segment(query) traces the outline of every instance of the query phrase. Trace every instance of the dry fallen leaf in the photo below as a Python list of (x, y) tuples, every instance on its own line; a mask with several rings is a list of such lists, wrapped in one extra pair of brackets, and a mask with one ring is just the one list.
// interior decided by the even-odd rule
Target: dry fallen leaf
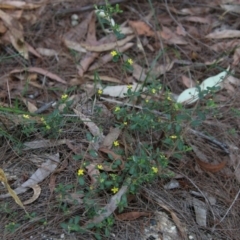
[(202, 170), (214, 173), (218, 172), (224, 168), (226, 164), (226, 161), (222, 161), (221, 163), (217, 164), (212, 164), (208, 163), (196, 158), (197, 163), (198, 163)]
[(130, 212), (121, 214), (115, 216), (117, 220), (124, 221), (131, 221), (139, 218), (144, 216), (149, 217), (151, 216), (151, 213), (145, 212)]
[(97, 168), (97, 164), (90, 164), (85, 168), (87, 168), (89, 177), (90, 177), (91, 181), (91, 186), (94, 186), (98, 181), (98, 177), (99, 179), (100, 174), (99, 170)]
[(184, 75), (182, 75), (181, 78), (183, 83), (187, 88), (191, 88), (196, 86), (196, 83), (191, 79)]
[(33, 196), (29, 199), (23, 202), (23, 205), (27, 205), (32, 203), (37, 200), (41, 193), (41, 189), (39, 185), (37, 184), (33, 186), (30, 186), (30, 188), (32, 188), (34, 192)]
[(169, 28), (163, 26), (162, 29), (163, 30), (159, 32), (161, 37), (165, 40), (166, 44), (173, 44), (184, 45), (188, 44), (184, 39), (183, 37), (178, 35), (175, 33)]
[(240, 36), (240, 31), (238, 30), (224, 30), (222, 31), (218, 31), (211, 33), (206, 36), (206, 38), (217, 39), (233, 38), (239, 38)]
[[(17, 195), (25, 192), (30, 188), (35, 185), (42, 181), (52, 173), (56, 168), (60, 160), (59, 158), (59, 154), (58, 153), (54, 155), (49, 155), (45, 158), (47, 158), (46, 162), (41, 165), (32, 175), (28, 180), (15, 189), (14, 190), (14, 191)], [(4, 199), (5, 198), (10, 197), (10, 194), (1, 194), (0, 197), (0, 199)]]
[(106, 137), (105, 137), (101, 146), (101, 148), (106, 148), (110, 149), (111, 148), (114, 141), (118, 139), (118, 138), (121, 133), (121, 129), (117, 128), (112, 128)]
[(23, 72), (25, 71), (30, 72), (35, 72), (43, 75), (50, 78), (51, 79), (55, 80), (64, 84), (66, 84), (66, 81), (61, 78), (55, 74), (50, 72), (47, 70), (41, 68), (35, 67), (28, 67), (30, 68), (17, 69), (10, 72), (11, 74)]
[(0, 11), (0, 17), (3, 21), (5, 26), (8, 28), (8, 32), (6, 34), (7, 36), (10, 40), (15, 49), (26, 59), (30, 58), (29, 57), (26, 45), (24, 40), (23, 33), (23, 28), (19, 21), (15, 19), (8, 14), (1, 10)]
[(0, 8), (3, 9), (25, 9), (29, 10), (38, 8), (42, 6), (42, 4), (39, 4), (27, 3), (24, 1), (1, 1), (0, 4)]
[[(15, 192), (16, 191), (13, 191), (8, 183), (8, 181), (2, 168), (0, 168), (0, 180), (4, 185), (7, 189), (8, 190), (8, 194), (5, 195), (12, 196), (17, 204), (24, 209), (25, 212), (27, 213), (24, 206), (23, 205), (23, 204)], [(2, 196), (4, 195), (0, 195), (0, 197)]]
[(140, 21), (128, 21), (129, 25), (135, 30), (138, 35), (142, 35), (152, 37), (150, 36), (155, 36), (154, 32), (151, 30), (150, 26), (145, 23), (146, 22)]
[(122, 195), (123, 195), (127, 192), (128, 188), (128, 186), (124, 185), (126, 186), (122, 186), (118, 192), (113, 196), (111, 198), (109, 202), (106, 206), (99, 210), (95, 217), (91, 220), (87, 221), (84, 225), (85, 227), (89, 225), (96, 224), (101, 222), (108, 217), (117, 209), (118, 205), (121, 200)]
[(30, 102), (25, 98), (21, 97), (21, 99), (27, 107), (29, 112), (32, 113), (36, 112), (38, 109), (35, 105)]

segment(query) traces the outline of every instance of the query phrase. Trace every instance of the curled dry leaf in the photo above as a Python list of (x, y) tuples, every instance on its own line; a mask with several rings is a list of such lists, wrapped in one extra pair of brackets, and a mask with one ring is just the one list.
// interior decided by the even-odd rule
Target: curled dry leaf
[(28, 142), (26, 142), (22, 145), (24, 145), (24, 150), (38, 149), (43, 148), (48, 148), (55, 147), (61, 145), (66, 144), (67, 139), (62, 139), (58, 140), (39, 140)]
[(23, 205), (27, 205), (32, 203), (37, 200), (41, 193), (41, 189), (39, 185), (37, 184), (33, 186), (30, 186), (30, 188), (32, 188), (34, 192), (33, 196), (29, 199), (23, 202)]
[[(58, 153), (54, 155), (48, 155), (47, 158), (48, 158), (45, 163), (42, 164), (32, 175), (29, 179), (20, 186), (15, 189), (14, 190), (14, 191), (17, 195), (25, 192), (30, 188), (35, 185), (42, 181), (52, 173), (56, 168), (60, 160), (59, 159), (59, 155)], [(10, 197), (10, 194), (1, 194), (0, 197), (0, 199), (4, 199), (5, 198)]]
[(121, 214), (115, 216), (117, 220), (124, 221), (131, 221), (139, 218), (144, 216), (149, 217), (151, 216), (151, 213), (145, 212), (130, 212)]
[(218, 164), (211, 164), (203, 161), (199, 159), (196, 159), (197, 163), (198, 163), (202, 170), (214, 173), (218, 172), (224, 168), (226, 164), (226, 161), (224, 161)]

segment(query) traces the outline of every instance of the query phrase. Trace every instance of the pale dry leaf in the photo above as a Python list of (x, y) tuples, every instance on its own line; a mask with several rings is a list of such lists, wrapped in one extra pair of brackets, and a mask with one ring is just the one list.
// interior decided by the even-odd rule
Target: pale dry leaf
[(41, 59), (42, 59), (42, 57), (31, 45), (26, 42), (25, 43), (25, 44), (27, 48), (28, 52), (32, 53), (33, 55)]
[(108, 86), (106, 88), (102, 89), (104, 95), (109, 95), (109, 96), (122, 98), (126, 97), (126, 95), (128, 91), (130, 86), (131, 86), (132, 93), (133, 92), (138, 91), (142, 88), (142, 84), (134, 83), (130, 85)]
[(93, 164), (90, 164), (86, 167), (88, 171), (89, 172), (87, 172), (91, 180), (91, 186), (93, 186), (98, 183), (98, 179), (100, 175), (100, 173), (98, 169), (97, 168), (97, 164), (93, 163), (95, 164), (91, 163)]
[(106, 206), (99, 210), (95, 217), (91, 220), (87, 221), (84, 225), (85, 226), (87, 226), (91, 224), (96, 224), (101, 222), (111, 215), (117, 208), (120, 201), (121, 201), (121, 197), (127, 192), (128, 188), (129, 187), (125, 185), (120, 188), (120, 190), (113, 196), (112, 196), (109, 202)]
[(212, 19), (211, 18), (207, 16), (203, 17), (194, 16), (190, 16), (188, 17), (184, 17), (183, 20), (191, 22), (194, 22), (204, 24), (210, 24), (212, 23)]
[(102, 140), (104, 137), (103, 133), (102, 133), (97, 125), (90, 119), (82, 113), (76, 109), (73, 109), (75, 113), (83, 122), (89, 129), (92, 134), (96, 137), (100, 137)]
[[(15, 189), (14, 190), (14, 191), (17, 195), (26, 192), (30, 187), (35, 185), (41, 182), (53, 172), (57, 167), (60, 161), (59, 157), (59, 153), (58, 153), (54, 155), (50, 155), (46, 156), (47, 160), (36, 170), (28, 180)], [(0, 199), (6, 198), (10, 196), (10, 194), (1, 194), (0, 197)]]
[(15, 19), (6, 13), (4, 11), (0, 10), (0, 17), (3, 21), (5, 25), (8, 28), (8, 32), (6, 34), (7, 36), (10, 40), (15, 49), (26, 59), (30, 58), (29, 57), (26, 45), (24, 40), (23, 33), (23, 28), (19, 21)]
[(150, 26), (145, 23), (146, 22), (140, 21), (128, 21), (128, 22), (130, 26), (131, 27), (132, 27), (137, 34), (140, 35), (149, 36), (147, 37), (155, 36), (155, 34), (150, 27)]
[(118, 139), (118, 138), (121, 133), (121, 129), (117, 128), (114, 128), (110, 129), (110, 131), (104, 139), (102, 144), (101, 147), (102, 148), (106, 148), (110, 149), (111, 148), (114, 141)]
[(205, 38), (218, 39), (234, 38), (239, 38), (240, 36), (240, 31), (238, 30), (225, 30), (221, 31), (218, 31), (211, 33), (204, 37), (207, 37)]
[(170, 63), (157, 66), (153, 69), (152, 73), (156, 75), (156, 77), (160, 77), (158, 76), (162, 75), (171, 70), (175, 62), (174, 61), (170, 62)]
[(32, 203), (37, 200), (41, 193), (41, 189), (39, 185), (37, 183), (36, 185), (29, 187), (32, 188), (34, 192), (33, 196), (29, 199), (23, 202), (23, 205), (28, 205)]
[(23, 204), (17, 195), (15, 191), (13, 191), (8, 183), (8, 181), (4, 172), (2, 168), (0, 168), (0, 181), (4, 183), (4, 185), (7, 189), (8, 190), (8, 194), (6, 194), (0, 195), (0, 199), (1, 197), (1, 196), (5, 195), (12, 196), (12, 197), (19, 206), (23, 208), (26, 213), (25, 206), (24, 208)]
[[(121, 83), (122, 81), (114, 77), (111, 77), (103, 75), (99, 75), (99, 80), (100, 78), (102, 82), (103, 81), (115, 83)], [(95, 80), (96, 77), (93, 75), (86, 75), (88, 74), (85, 75), (83, 76), (92, 80)]]
[(185, 28), (180, 24), (177, 26), (176, 32), (178, 35), (185, 36), (187, 35)]
[(81, 44), (67, 39), (63, 39), (63, 41), (67, 48), (74, 50), (78, 52), (84, 53), (88, 52), (87, 51), (84, 47), (83, 48)]
[(196, 199), (198, 198), (193, 198), (192, 203), (194, 208), (196, 220), (197, 224), (202, 227), (206, 227), (207, 217), (207, 208), (206, 203), (203, 202), (203, 201)]
[(21, 99), (28, 109), (29, 112), (32, 113), (36, 112), (38, 109), (35, 105), (30, 102), (28, 102), (30, 101), (25, 98), (21, 97)]
[(240, 86), (240, 79), (232, 76), (233, 75), (229, 75), (229, 77), (228, 75), (225, 81), (230, 83), (236, 86)]
[(60, 55), (59, 54), (56, 50), (45, 48), (40, 48), (40, 47), (36, 49), (37, 52), (43, 56), (51, 57), (56, 56)]
[[(99, 56), (100, 52), (87, 52), (87, 53), (84, 57), (80, 62), (80, 66), (78, 68), (79, 71), (78, 72), (79, 76), (82, 77), (84, 73), (88, 70), (89, 67), (98, 56)], [(111, 34), (107, 36), (102, 38), (103, 39), (99, 40), (97, 44), (101, 44), (115, 42), (116, 40), (116, 36), (112, 34)]]
[(220, 42), (215, 44), (209, 47), (213, 50), (218, 52), (220, 51), (231, 50), (235, 48), (236, 47), (240, 46), (240, 40), (238, 39), (234, 39), (232, 40), (228, 40), (224, 42)]
[(211, 10), (211, 8), (207, 7), (195, 7), (193, 8), (185, 8), (180, 10), (180, 12), (184, 14), (195, 15), (206, 14), (210, 12)]
[(87, 51), (96, 52), (102, 52), (112, 50), (118, 47), (122, 47), (123, 46), (130, 41), (135, 37), (134, 35), (130, 35), (125, 38), (116, 42), (108, 43), (94, 46), (88, 45), (84, 43), (81, 44), (83, 48), (84, 47)]
[(37, 140), (29, 142), (24, 142), (23, 145), (24, 146), (23, 150), (39, 149), (42, 148), (50, 148), (65, 144), (66, 144), (67, 139), (66, 141), (66, 139), (62, 139), (58, 140)]
[(194, 82), (191, 78), (186, 77), (188, 76), (182, 75), (181, 78), (183, 83), (187, 88), (191, 88), (196, 86), (195, 80)]
[(30, 68), (17, 69), (10, 72), (11, 74), (23, 72), (27, 71), (28, 72), (33, 72), (38, 73), (50, 78), (50, 79), (55, 80), (61, 83), (66, 84), (66, 81), (61, 78), (55, 74), (50, 72), (47, 70), (41, 68), (35, 67), (28, 67)]
[(1, 1), (0, 4), (0, 8), (3, 9), (22, 9), (29, 10), (36, 9), (42, 6), (42, 4), (39, 4), (27, 3), (24, 1), (17, 1), (13, 0), (15, 1)]
[(162, 31), (159, 32), (161, 37), (165, 40), (166, 44), (170, 44), (171, 46), (171, 44), (186, 45), (188, 44), (184, 39), (183, 37), (178, 35), (171, 30), (171, 29), (164, 26), (162, 27)]

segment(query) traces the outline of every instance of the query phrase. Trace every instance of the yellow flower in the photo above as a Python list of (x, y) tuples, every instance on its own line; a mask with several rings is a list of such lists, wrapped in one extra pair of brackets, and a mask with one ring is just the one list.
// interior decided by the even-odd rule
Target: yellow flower
[(150, 100), (146, 99), (145, 102), (148, 103), (149, 101)]
[(100, 95), (104, 92), (100, 89), (98, 91), (99, 96)]
[(29, 119), (29, 115), (25, 114), (27, 115), (23, 115), (23, 118), (28, 119)]
[(113, 142), (113, 143), (115, 147), (119, 146), (119, 142), (117, 140)]
[(127, 87), (128, 89), (132, 89), (132, 85), (128, 85)]
[(128, 123), (126, 122), (122, 123), (126, 126)]
[(176, 139), (178, 137), (175, 135), (170, 136), (171, 139)]
[(156, 167), (152, 167), (152, 171), (155, 173), (158, 173), (158, 168)]
[(115, 113), (116, 112), (120, 111), (120, 107), (116, 107), (115, 109)]
[(104, 169), (102, 168), (104, 167), (100, 164), (96, 166), (98, 167), (97, 168), (100, 170)]
[(172, 101), (171, 97), (169, 96), (168, 95), (167, 100)]
[(130, 58), (126, 61), (131, 65), (133, 64), (133, 60)]
[(47, 130), (50, 130), (52, 128), (48, 125), (45, 126)]
[(119, 188), (115, 187), (114, 186), (111, 190), (114, 194), (118, 192)]
[(110, 54), (113, 56), (111, 57), (113, 57), (118, 55), (117, 51), (113, 50), (113, 52), (112, 50)]
[(67, 94), (63, 94), (61, 97), (62, 100), (66, 100), (68, 96)]
[(151, 90), (154, 95), (156, 93), (156, 89), (153, 89)]
[(77, 175), (79, 176), (84, 175), (84, 170), (83, 169), (79, 169)]

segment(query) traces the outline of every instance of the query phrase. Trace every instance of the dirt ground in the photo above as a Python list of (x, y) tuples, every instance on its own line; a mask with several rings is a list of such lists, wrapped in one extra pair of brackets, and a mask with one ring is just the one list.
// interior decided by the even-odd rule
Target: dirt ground
[[(87, 230), (84, 234), (78, 231), (67, 232), (60, 223), (68, 223), (70, 219), (79, 216), (79, 227), (89, 221), (84, 204), (79, 197), (79, 204), (72, 204), (66, 201), (59, 202), (61, 187), (76, 186), (77, 178), (76, 172), (81, 162), (74, 160), (74, 155), (86, 151), (88, 139), (86, 137), (88, 127), (76, 121), (69, 121), (67, 114), (61, 132), (56, 141), (50, 133), (45, 139), (40, 133), (25, 135), (21, 133), (21, 124), (17, 112), (5, 111), (15, 106), (20, 106), (31, 112), (44, 106), (43, 114), (47, 115), (55, 110), (52, 103), (61, 100), (61, 96), (67, 91), (81, 111), (107, 134), (117, 121), (112, 113), (120, 98), (105, 93), (99, 98), (94, 87), (94, 78), (96, 71), (102, 78), (105, 86), (119, 86), (139, 82), (143, 71), (153, 69), (158, 80), (175, 100), (184, 90), (195, 86), (209, 77), (214, 76), (229, 68), (230, 76), (223, 87), (213, 97), (215, 106), (195, 129), (183, 132), (185, 142), (193, 149), (179, 159), (173, 157), (169, 158), (168, 170), (174, 173), (174, 177), (160, 177), (152, 183), (143, 185), (137, 194), (128, 196), (128, 204), (123, 213), (135, 213), (123, 216), (116, 210), (111, 214), (115, 221), (109, 236), (104, 235), (104, 225), (99, 233), (102, 239), (132, 240), (179, 239), (217, 239), (228, 240), (240, 239), (240, 199), (239, 195), (240, 171), (239, 159), (240, 149), (240, 93), (240, 51), (240, 1), (164, 1), (150, 0), (118, 1), (123, 13), (114, 15), (114, 22), (131, 29), (133, 37), (125, 45), (131, 43), (123, 52), (134, 61), (134, 71), (125, 76), (120, 65), (111, 61), (109, 51), (93, 52), (76, 50), (81, 47), (75, 44), (74, 51), (69, 49), (70, 41), (87, 46), (99, 46), (105, 34), (97, 20), (95, 28), (97, 43), (87, 37), (92, 34), (83, 23), (93, 14), (93, 4), (99, 6), (104, 2), (99, 0), (29, 1), (25, 3), (40, 5), (36, 8), (20, 6), (7, 7), (7, 1), (0, 2), (0, 10), (8, 14), (14, 21), (8, 22), (6, 16), (0, 12), (0, 109), (1, 133), (0, 166), (4, 171), (13, 190), (26, 181), (46, 160), (43, 155), (49, 155), (57, 161), (56, 167), (38, 183), (42, 193), (31, 203), (25, 206), (27, 212), (32, 214), (32, 219), (27, 218), (23, 209), (10, 197), (3, 197), (8, 192), (4, 186), (0, 186), (0, 239), (56, 239), (96, 239), (96, 229)], [(154, 147), (158, 146), (161, 136), (156, 140), (136, 132), (128, 143), (133, 148), (138, 146), (139, 142), (153, 142)], [(104, 207), (111, 199), (110, 193), (104, 192), (92, 200)], [(25, 143), (35, 141), (35, 145), (24, 145), (25, 149), (20, 152), (11, 136)], [(18, 194), (23, 202), (32, 198), (33, 190), (29, 188), (24, 194)], [(100, 115), (93, 111), (92, 106), (105, 109)], [(85, 155), (86, 160), (93, 161), (92, 155)], [(186, 110), (196, 107), (196, 105), (187, 105)], [(92, 177), (86, 179), (89, 186)], [(120, 141), (124, 147), (124, 137)], [(41, 118), (33, 117), (37, 122)], [(163, 100), (160, 96), (156, 101)], [(105, 153), (99, 153), (102, 158)]]

